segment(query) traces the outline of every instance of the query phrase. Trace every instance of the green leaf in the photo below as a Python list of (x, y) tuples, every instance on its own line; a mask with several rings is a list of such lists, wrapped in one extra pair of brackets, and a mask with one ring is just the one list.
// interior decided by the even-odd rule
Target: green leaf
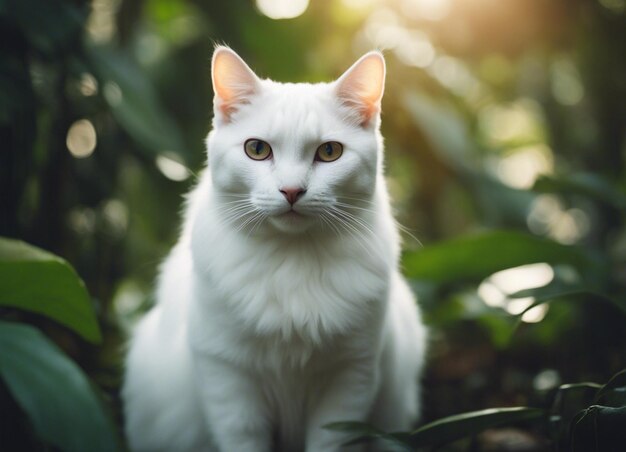
[(584, 407), (589, 405), (596, 395), (598, 391), (602, 386), (593, 382), (580, 382), (582, 383), (564, 384), (559, 386), (554, 398), (554, 401), (552, 407), (553, 412), (558, 413), (561, 417), (566, 416), (568, 411), (571, 411), (572, 405), (577, 412)]
[(511, 298), (522, 298), (533, 297), (538, 301), (545, 301), (570, 295), (575, 295), (583, 293), (587, 291), (584, 283), (566, 283), (556, 278), (547, 285), (536, 288), (523, 289), (507, 296)]
[(124, 54), (105, 47), (88, 49), (89, 61), (103, 86), (104, 97), (116, 119), (129, 135), (146, 148), (154, 152), (172, 151), (181, 154), (184, 149), (184, 145), (181, 133), (174, 122), (163, 108), (151, 80), (147, 77), (134, 61)]
[(573, 452), (606, 451), (617, 451), (626, 449), (626, 410), (626, 406), (617, 408), (594, 405), (584, 410), (572, 420), (571, 437), (571, 449)]
[(550, 303), (556, 300), (570, 300), (574, 297), (584, 297), (584, 299), (594, 299), (610, 303), (619, 309), (626, 316), (626, 304), (623, 299), (615, 298), (591, 287), (586, 283), (567, 284), (555, 279), (555, 280), (545, 286), (537, 288), (525, 289), (514, 293), (508, 296), (514, 298), (523, 298), (532, 297), (536, 300), (519, 314), (518, 313), (519, 325), (524, 314), (539, 305), (546, 303)]
[(619, 209), (626, 209), (626, 194), (622, 191), (612, 185), (605, 179), (597, 175), (589, 173), (577, 173), (579, 174), (555, 176), (542, 176), (538, 178), (534, 185), (533, 190), (548, 193), (562, 193), (570, 195), (575, 194), (586, 196), (603, 202)]
[(68, 263), (59, 257), (20, 241), (0, 237), (0, 306), (14, 307), (46, 316), (73, 330), (90, 342), (98, 344), (101, 340), (101, 335), (89, 295), (82, 281)]
[(0, 321), (0, 374), (12, 395), (31, 421), (35, 431), (43, 440), (66, 452), (99, 451), (119, 451), (117, 436), (111, 420), (106, 416), (100, 403), (89, 382), (80, 369), (71, 361), (52, 343), (36, 329), (29, 326)]
[(562, 245), (550, 240), (514, 231), (495, 230), (466, 236), (427, 246), (422, 249), (405, 254), (403, 261), (405, 272), (411, 278), (428, 280), (440, 283), (456, 281), (479, 281), (500, 270), (527, 264), (546, 262), (551, 264), (566, 263), (585, 269), (594, 265), (592, 258), (585, 253), (583, 249), (573, 246)]
[(595, 399), (595, 403), (598, 403), (603, 397), (607, 397), (611, 392), (618, 390), (621, 392), (626, 392), (626, 368), (616, 374), (603, 386), (600, 389), (596, 395)]
[(540, 409), (524, 407), (513, 407), (509, 408), (495, 408), (465, 413), (447, 417), (434, 421), (419, 428), (411, 433), (410, 441), (414, 448), (429, 445), (442, 445), (468, 436), (475, 435), (487, 429), (503, 425), (536, 420), (544, 416), (544, 411)]

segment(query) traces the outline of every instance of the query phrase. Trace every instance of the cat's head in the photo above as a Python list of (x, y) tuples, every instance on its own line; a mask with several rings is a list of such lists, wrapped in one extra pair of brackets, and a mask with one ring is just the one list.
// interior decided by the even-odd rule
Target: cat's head
[(379, 133), (380, 107), (384, 87), (385, 65), (382, 53), (371, 52), (363, 56), (338, 79), (331, 83), (308, 84), (302, 83), (286, 84), (260, 79), (235, 52), (225, 47), (217, 47), (212, 62), (212, 78), (215, 95), (213, 129), (207, 140), (210, 173), (222, 216), (236, 227), (258, 230), (271, 229), (289, 233), (298, 233), (316, 228), (331, 232), (358, 227), (359, 218), (371, 210), (371, 202), (380, 172), (382, 140)]

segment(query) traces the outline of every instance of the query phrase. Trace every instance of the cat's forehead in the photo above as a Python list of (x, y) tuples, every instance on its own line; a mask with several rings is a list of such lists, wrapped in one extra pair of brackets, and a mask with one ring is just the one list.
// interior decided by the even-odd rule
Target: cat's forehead
[(270, 102), (274, 108), (280, 108), (286, 110), (297, 110), (303, 108), (316, 108), (320, 109), (332, 99), (333, 88), (331, 84), (327, 83), (286, 83), (276, 82), (269, 80), (263, 80), (262, 94), (259, 99), (263, 102)]
[(337, 104), (332, 85), (327, 83), (310, 84), (306, 83), (279, 83), (264, 79), (261, 94), (252, 99), (241, 119), (268, 139), (274, 136), (284, 138), (288, 135), (297, 135), (300, 140), (309, 138), (314, 140), (333, 132), (338, 126), (337, 118), (338, 113)]

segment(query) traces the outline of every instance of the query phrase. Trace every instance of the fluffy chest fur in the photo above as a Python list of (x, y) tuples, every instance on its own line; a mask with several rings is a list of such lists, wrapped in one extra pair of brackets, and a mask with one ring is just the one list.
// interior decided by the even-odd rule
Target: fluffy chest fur
[(375, 233), (367, 229), (340, 238), (332, 235), (311, 233), (293, 237), (270, 234), (251, 236), (232, 233), (224, 229), (222, 222), (215, 218), (202, 219), (202, 215), (213, 215), (214, 209), (209, 182), (205, 182), (191, 202), (201, 204), (190, 209), (199, 216), (190, 230), (190, 249), (194, 264), (193, 279), (194, 293), (190, 316), (192, 340), (196, 346), (231, 360), (267, 367), (297, 364), (303, 366), (316, 350), (324, 353), (324, 347), (334, 343), (335, 350), (325, 354), (332, 357), (339, 352), (338, 344), (346, 343), (364, 329), (375, 335), (375, 327), (384, 313), (391, 269), (396, 257), (385, 230), (392, 225), (373, 217)]

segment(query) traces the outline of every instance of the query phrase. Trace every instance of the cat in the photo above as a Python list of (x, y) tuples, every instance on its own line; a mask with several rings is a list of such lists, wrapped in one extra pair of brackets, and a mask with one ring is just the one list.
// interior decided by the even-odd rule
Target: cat
[(162, 266), (156, 292), (156, 304), (139, 323), (130, 342), (122, 394), (129, 447), (135, 451), (337, 451), (352, 435), (323, 428), (334, 421), (362, 421), (393, 431), (409, 429), (419, 416), (420, 374), (425, 353), (426, 333), (414, 297), (398, 269), (400, 242), (383, 175), (383, 145), (379, 127), (386, 68), (381, 52), (366, 53), (334, 83), (282, 83), (260, 79), (232, 49), (218, 45), (212, 58), (212, 79), (215, 96), (213, 127), (207, 138), (208, 166), (189, 196), (180, 239)]

